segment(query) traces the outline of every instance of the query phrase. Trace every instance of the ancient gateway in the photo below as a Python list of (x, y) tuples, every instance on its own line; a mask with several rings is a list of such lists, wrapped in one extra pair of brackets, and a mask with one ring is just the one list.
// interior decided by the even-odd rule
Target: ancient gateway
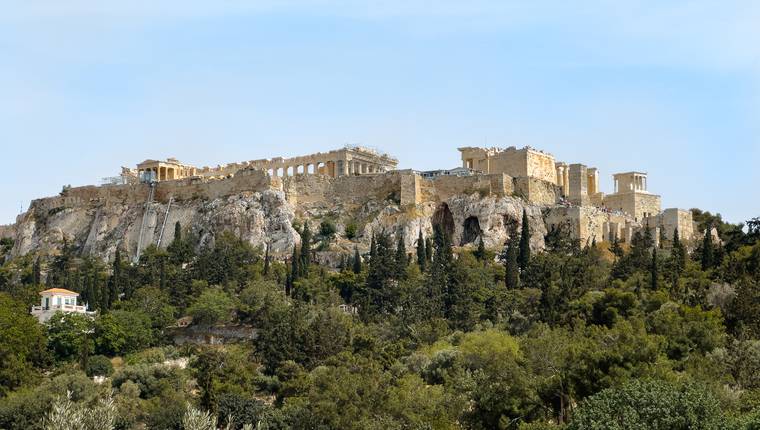
[(577, 163), (572, 164), (556, 161), (552, 155), (529, 147), (519, 149), (512, 147), (506, 149), (491, 148), (459, 147), (464, 168), (490, 174), (502, 173), (515, 178), (527, 177), (555, 185), (559, 188), (562, 198), (577, 206), (594, 206), (622, 212), (632, 216), (635, 221), (641, 221), (660, 214), (661, 197), (647, 192), (647, 174), (642, 172), (630, 172), (614, 174), (614, 194), (606, 195), (599, 191), (599, 172), (596, 168)]

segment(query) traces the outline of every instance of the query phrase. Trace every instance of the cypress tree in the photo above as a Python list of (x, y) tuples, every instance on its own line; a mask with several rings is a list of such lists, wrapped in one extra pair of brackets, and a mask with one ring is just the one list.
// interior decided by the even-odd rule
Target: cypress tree
[(307, 275), (311, 262), (311, 243), (312, 235), (310, 230), (308, 220), (304, 224), (303, 230), (301, 236), (301, 250), (300, 257), (301, 261), (299, 265), (300, 275)]
[(177, 241), (175, 242), (180, 243), (182, 242), (182, 234), (181, 225), (179, 221), (178, 220), (175, 224), (174, 229), (174, 236), (173, 241)]
[(161, 256), (159, 262), (159, 287), (162, 291), (166, 291), (167, 287), (166, 258), (163, 256)]
[(402, 278), (405, 273), (408, 262), (407, 258), (406, 251), (403, 234), (399, 234), (397, 244), (395, 256), (396, 272), (396, 279)]
[(390, 238), (385, 232), (382, 232), (375, 237), (373, 243), (375, 247), (375, 255), (370, 258), (366, 282), (367, 295), (365, 304), (366, 308), (365, 310), (369, 315), (386, 314), (395, 307), (394, 295), (395, 293), (391, 288), (390, 279), (396, 279), (395, 272), (395, 260)]
[(449, 277), (450, 277), (453, 258), (451, 248), (450, 238), (440, 226), (434, 225), (433, 240), (435, 247), (435, 252), (433, 255), (433, 260), (430, 265), (427, 278), (429, 306), (426, 307), (430, 312), (430, 317), (438, 317), (445, 316), (447, 312), (450, 283)]
[(37, 257), (34, 262), (32, 270), (32, 281), (34, 285), (41, 285), (41, 266), (40, 259), (41, 258)]
[(121, 292), (122, 288), (122, 267), (121, 252), (118, 247), (115, 253), (114, 261), (112, 267), (112, 273), (108, 285), (109, 293), (108, 291), (110, 304), (112, 304), (117, 301)]
[(267, 241), (265, 252), (263, 271), (263, 275), (268, 275), (270, 267), (270, 245)]
[(360, 254), (358, 250), (358, 248), (355, 244), (354, 250), (353, 265), (352, 269), (355, 274), (357, 274), (361, 273), (362, 267), (362, 263)]
[(486, 252), (482, 235), (482, 233), (479, 238), (478, 246), (477, 249), (474, 254), (477, 259), (481, 261), (484, 261), (486, 257)]
[(299, 277), (300, 269), (300, 256), (298, 252), (298, 247), (294, 245), (293, 249), (293, 253), (291, 257), (290, 280), (293, 281)]
[(285, 291), (286, 296), (290, 298), (291, 294), (293, 283), (293, 272), (290, 266), (286, 266)]
[(377, 251), (376, 241), (374, 232), (373, 231), (371, 238), (370, 249), (370, 253), (369, 255), (370, 261), (374, 259), (376, 257)]
[(103, 287), (100, 282), (96, 269), (92, 267), (90, 275), (92, 279), (91, 282), (99, 297), (101, 310), (103, 312), (107, 312), (110, 308), (110, 295), (108, 289)]
[(425, 241), (423, 237), (422, 230), (420, 227), (420, 229), (417, 241), (416, 249), (417, 259), (417, 263), (421, 271), (424, 272), (426, 268), (427, 258)]
[(702, 270), (707, 270), (713, 266), (714, 262), (714, 251), (711, 232), (712, 227), (711, 224), (708, 224), (705, 230), (705, 235), (703, 240), (702, 249), (701, 262)]
[(432, 239), (429, 237), (425, 239), (425, 252), (428, 265), (433, 261), (433, 243)]
[(92, 282), (92, 277), (85, 275), (83, 280), (84, 284), (84, 288), (83, 289), (85, 298), (83, 297), (84, 301), (89, 305), (90, 310), (94, 310), (99, 307), (99, 303), (96, 297), (95, 288)]
[(518, 242), (516, 225), (515, 227), (514, 223), (510, 229), (510, 236), (506, 243), (505, 249), (503, 250), (501, 258), (505, 267), (505, 284), (507, 289), (517, 289), (519, 286), (519, 275), (518, 252), (519, 242)]
[(526, 209), (523, 210), (521, 232), (519, 246), (518, 262), (520, 270), (522, 271), (526, 270), (529, 264), (531, 256), (530, 243), (530, 232), (529, 221)]
[(617, 259), (621, 258), (624, 254), (624, 252), (617, 236), (615, 236), (611, 246), (610, 250), (616, 258)]
[(650, 271), (651, 277), (651, 288), (654, 292), (659, 288), (658, 281), (659, 274), (658, 273), (658, 264), (657, 247), (654, 247), (652, 251), (652, 258)]
[(687, 256), (686, 250), (683, 244), (681, 243), (678, 228), (675, 228), (673, 236), (671, 257), (673, 261), (675, 280), (681, 277), (680, 276), (681, 272), (685, 269)]

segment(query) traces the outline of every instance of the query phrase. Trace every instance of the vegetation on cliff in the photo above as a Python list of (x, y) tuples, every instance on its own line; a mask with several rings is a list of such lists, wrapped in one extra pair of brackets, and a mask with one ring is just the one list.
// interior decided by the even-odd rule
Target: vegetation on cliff
[[(90, 428), (192, 429), (222, 427), (268, 429), (751, 429), (760, 427), (760, 224), (754, 219), (743, 229), (702, 211), (696, 215), (704, 232), (715, 226), (721, 240), (704, 239), (690, 254), (677, 238), (656, 248), (651, 234), (637, 234), (631, 242), (582, 248), (559, 229), (548, 233), (546, 251), (531, 253), (517, 219), (503, 251), (486, 250), (479, 239), (474, 250), (453, 247), (446, 228), (436, 228), (434, 238), (419, 237), (415, 251), (407, 250), (382, 230), (375, 232), (370, 252), (363, 256), (355, 249), (338, 272), (320, 266), (312, 257), (312, 244), (337, 232), (324, 222), (313, 236), (307, 223), (301, 229), (303, 241), (287, 262), (271, 261), (265, 249), (256, 249), (231, 234), (218, 235), (211, 246), (201, 247), (178, 226), (174, 242), (165, 251), (150, 247), (133, 266), (120, 253), (111, 265), (79, 254), (69, 246), (52, 259), (29, 255), (6, 261), (0, 269), (0, 429), (42, 429), (67, 416), (93, 423)], [(250, 325), (257, 330), (256, 339), (233, 344), (173, 346), (167, 327), (188, 314), (196, 325)], [(56, 316), (44, 327), (27, 313), (40, 291), (54, 286), (76, 291), (99, 315), (94, 319), (72, 314)], [(94, 383), (92, 377), (106, 377), (104, 383)]]

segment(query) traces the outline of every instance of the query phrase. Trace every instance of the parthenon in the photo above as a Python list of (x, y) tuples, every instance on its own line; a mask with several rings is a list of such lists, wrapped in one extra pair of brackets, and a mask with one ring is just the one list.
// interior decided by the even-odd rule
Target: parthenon
[(374, 174), (384, 173), (395, 169), (398, 162), (395, 158), (372, 149), (358, 146), (346, 146), (337, 150), (287, 158), (280, 157), (247, 161), (211, 167), (204, 167), (200, 168), (181, 163), (176, 158), (169, 158), (163, 161), (155, 160), (147, 160), (137, 165), (136, 169), (122, 168), (122, 176), (126, 182), (156, 182), (182, 179), (190, 177), (213, 178), (222, 178), (234, 176), (238, 171), (248, 168), (264, 170), (273, 177), (284, 177), (302, 174), (317, 174), (332, 177)]

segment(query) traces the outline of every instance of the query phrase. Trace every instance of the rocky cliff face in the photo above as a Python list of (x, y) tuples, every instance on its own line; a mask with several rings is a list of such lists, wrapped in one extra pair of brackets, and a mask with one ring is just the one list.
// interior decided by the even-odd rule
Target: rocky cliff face
[(54, 211), (47, 211), (34, 207), (16, 224), (16, 242), (13, 253), (18, 256), (34, 251), (45, 253), (56, 253), (61, 247), (64, 240), (84, 255), (96, 256), (106, 260), (111, 259), (119, 246), (133, 256), (140, 242), (142, 250), (152, 243), (165, 247), (174, 239), (174, 224), (178, 222), (198, 236), (202, 245), (213, 241), (214, 233), (230, 231), (257, 246), (263, 246), (269, 241), (274, 252), (286, 253), (295, 244), (299, 236), (292, 226), (294, 215), (293, 209), (286, 201), (282, 192), (268, 190), (261, 192), (242, 193), (210, 200), (199, 199), (161, 203), (137, 204), (85, 205)]
[[(64, 208), (47, 209), (44, 205), (34, 206), (16, 223), (14, 255), (22, 255), (31, 252), (54, 254), (60, 250), (65, 240), (83, 255), (91, 255), (110, 261), (119, 247), (131, 256), (135, 256), (139, 243), (141, 250), (153, 243), (165, 248), (174, 238), (174, 226), (176, 222), (200, 238), (200, 245), (212, 243), (217, 232), (229, 231), (263, 250), (268, 242), (273, 256), (284, 258), (291, 254), (293, 246), (301, 240), (293, 226), (294, 220), (308, 221), (315, 231), (322, 220), (329, 219), (337, 225), (337, 239), (317, 253), (317, 258), (326, 264), (337, 265), (343, 254), (353, 252), (354, 245), (361, 251), (367, 251), (373, 232), (385, 231), (395, 239), (402, 233), (408, 252), (413, 252), (420, 230), (426, 238), (433, 233), (433, 223), (442, 223), (457, 246), (475, 246), (481, 234), (487, 248), (500, 248), (508, 237), (510, 222), (521, 223), (523, 209), (528, 215), (532, 234), (530, 243), (534, 249), (543, 248), (546, 229), (540, 206), (529, 205), (520, 198), (457, 194), (442, 201), (403, 206), (390, 194), (386, 199), (368, 198), (354, 205), (336, 204), (323, 200), (307, 202), (289, 197), (284, 191), (267, 190), (259, 192), (241, 192), (222, 197), (146, 203), (94, 201)], [(358, 225), (357, 237), (351, 241), (344, 237), (345, 226), (351, 223)]]

